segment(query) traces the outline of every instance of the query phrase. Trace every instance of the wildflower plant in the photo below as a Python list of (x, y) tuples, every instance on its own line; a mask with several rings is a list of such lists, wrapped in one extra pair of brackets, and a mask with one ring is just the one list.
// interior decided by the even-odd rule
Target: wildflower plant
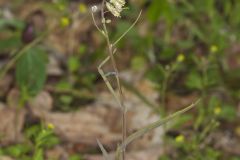
[[(148, 125), (145, 127), (139, 130), (127, 137), (126, 118), (127, 109), (124, 104), (124, 96), (121, 83), (119, 77), (119, 72), (116, 61), (114, 56), (117, 52), (117, 48), (116, 46), (119, 41), (134, 27), (140, 18), (142, 11), (141, 11), (136, 19), (133, 23), (119, 38), (114, 41), (110, 40), (109, 34), (107, 26), (111, 23), (111, 19), (106, 19), (106, 13), (110, 12), (114, 17), (120, 18), (122, 12), (125, 8), (126, 3), (125, 0), (103, 0), (101, 6), (101, 7), (96, 6), (92, 6), (91, 11), (93, 22), (98, 31), (103, 35), (107, 43), (108, 56), (102, 61), (98, 67), (98, 70), (106, 85), (113, 96), (115, 100), (121, 109), (122, 115), (122, 140), (121, 144), (119, 144), (114, 157), (110, 157), (110, 156), (104, 147), (98, 139), (97, 142), (103, 154), (104, 160), (126, 160), (125, 156), (126, 148), (131, 142), (152, 130), (166, 123), (175, 117), (187, 111), (195, 106), (198, 102), (198, 101), (183, 109), (165, 118)], [(105, 73), (102, 68), (110, 60), (114, 72), (109, 73)], [(114, 75), (117, 85), (117, 93), (113, 88), (111, 84), (108, 79), (110, 75)], [(98, 24), (94, 16), (99, 13), (101, 17), (101, 24)]]

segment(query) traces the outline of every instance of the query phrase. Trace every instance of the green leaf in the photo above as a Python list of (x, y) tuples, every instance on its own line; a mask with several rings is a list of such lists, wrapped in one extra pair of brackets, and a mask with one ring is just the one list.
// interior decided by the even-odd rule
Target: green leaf
[(33, 159), (34, 160), (44, 160), (43, 153), (43, 149), (37, 149), (35, 152)]
[(18, 29), (23, 29), (24, 27), (24, 22), (16, 19), (0, 19), (0, 29), (1, 29), (5, 27), (11, 25), (9, 26), (13, 26), (17, 28)]
[(29, 152), (31, 149), (28, 145), (22, 144), (15, 144), (17, 145), (13, 145), (8, 147), (3, 150), (4, 153), (6, 154), (17, 158)]
[(70, 72), (75, 72), (79, 69), (80, 65), (80, 62), (78, 58), (77, 57), (73, 57), (73, 56), (69, 58), (67, 64), (68, 64), (68, 68)]
[(83, 45), (80, 45), (78, 49), (78, 53), (80, 56), (84, 54), (85, 54), (85, 53), (87, 50), (87, 46), (82, 44)]
[(12, 36), (8, 38), (1, 40), (0, 41), (0, 50), (3, 50), (15, 48), (20, 46), (21, 45), (21, 41), (19, 36), (17, 35), (13, 35), (15, 36)]
[(193, 89), (197, 89), (201, 90), (203, 86), (202, 78), (199, 73), (198, 73), (194, 71), (190, 73), (187, 78), (186, 85), (188, 88)]
[(60, 97), (60, 101), (66, 105), (70, 105), (72, 103), (73, 99), (73, 97), (69, 95), (63, 95), (61, 96)]
[(159, 19), (160, 17), (164, 17), (166, 21), (170, 24), (172, 23), (173, 19), (173, 11), (172, 6), (168, 0), (153, 0), (148, 10), (148, 11), (147, 15), (149, 20), (153, 23), (156, 23)]
[(233, 106), (229, 105), (225, 105), (222, 107), (222, 111), (220, 115), (221, 118), (225, 119), (230, 122), (234, 121), (237, 117), (237, 109)]
[(131, 67), (132, 69), (137, 71), (141, 70), (145, 67), (146, 63), (146, 61), (144, 57), (140, 56), (136, 56), (132, 59), (131, 63)]
[(42, 89), (46, 79), (46, 64), (47, 60), (46, 56), (43, 51), (38, 48), (33, 48), (25, 52), (18, 60), (16, 66), (16, 76), (17, 84), (19, 87), (22, 93), (28, 94), (30, 96), (34, 96)]
[(73, 88), (72, 84), (66, 81), (60, 81), (60, 82), (56, 84), (56, 88), (59, 90), (68, 90)]

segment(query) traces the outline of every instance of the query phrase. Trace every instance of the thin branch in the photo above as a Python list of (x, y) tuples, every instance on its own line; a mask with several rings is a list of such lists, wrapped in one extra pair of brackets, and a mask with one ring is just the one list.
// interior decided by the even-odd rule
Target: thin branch
[(133, 24), (119, 37), (113, 44), (114, 47), (127, 33), (135, 26), (139, 19), (142, 13), (142, 10), (141, 10), (137, 18)]
[[(108, 49), (108, 57), (105, 58), (98, 67), (98, 70), (103, 79), (111, 93), (112, 94), (122, 110), (122, 146), (125, 142), (126, 138), (127, 127), (126, 129), (126, 112), (127, 112), (126, 108), (124, 104), (124, 97), (121, 84), (119, 77), (119, 73), (114, 56), (115, 52), (114, 47), (133, 27), (136, 24), (140, 17), (142, 10), (140, 13), (135, 22), (130, 26), (126, 32), (124, 32), (122, 36), (113, 44), (110, 41), (108, 31), (105, 20), (105, 13), (109, 12), (107, 11), (105, 11), (105, 6), (106, 0), (103, 0), (102, 2), (101, 13), (101, 18), (103, 27), (103, 31), (97, 26), (93, 13), (92, 15), (94, 23), (94, 24), (101, 33), (105, 35), (103, 36), (106, 38)], [(115, 76), (117, 82), (117, 86), (119, 94), (119, 96), (117, 95), (109, 81), (103, 71), (102, 66), (109, 61), (110, 59), (111, 61), (111, 63), (114, 70)], [(121, 159), (124, 160), (125, 160), (125, 152), (126, 148), (122, 148), (121, 153)]]
[[(123, 144), (126, 138), (126, 129), (127, 131), (126, 124), (126, 108), (124, 104), (124, 98), (122, 89), (120, 81), (118, 75), (119, 75), (119, 71), (118, 71), (117, 67), (113, 54), (113, 46), (110, 41), (107, 28), (105, 21), (104, 11), (104, 7), (106, 0), (103, 0), (102, 4), (102, 8), (101, 13), (103, 25), (104, 32), (106, 35), (106, 39), (108, 47), (108, 51), (109, 55), (114, 71), (116, 74), (115, 78), (116, 78), (118, 90), (119, 92), (119, 100), (117, 100), (121, 103), (119, 104), (121, 109), (122, 109), (122, 142)], [(122, 151), (122, 159), (125, 160), (125, 147)]]
[[(118, 97), (115, 92), (112, 86), (109, 81), (105, 75), (105, 74), (102, 68), (104, 64), (105, 64), (110, 60), (110, 56), (107, 56), (100, 64), (98, 67), (98, 71), (103, 79), (109, 90), (114, 97), (118, 104), (121, 105), (121, 104)], [(113, 53), (114, 54), (116, 53), (116, 49)]]
[(120, 102), (118, 97), (114, 90), (109, 81), (105, 75), (102, 69), (100, 68), (98, 68), (98, 71), (103, 79), (106, 85), (111, 93), (114, 97), (118, 104), (119, 105), (121, 105), (121, 102)]
[(91, 12), (92, 18), (95, 26), (100, 33), (103, 34), (104, 37), (106, 37), (105, 32), (104, 34), (103, 30), (100, 29), (96, 22), (95, 17), (93, 13), (94, 12)]

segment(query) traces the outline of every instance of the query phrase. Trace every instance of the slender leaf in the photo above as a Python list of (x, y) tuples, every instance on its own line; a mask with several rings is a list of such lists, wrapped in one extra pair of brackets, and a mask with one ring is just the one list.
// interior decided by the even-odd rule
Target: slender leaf
[(121, 148), (122, 150), (129, 144), (133, 141), (147, 133), (152, 130), (168, 122), (178, 116), (193, 108), (196, 104), (198, 104), (200, 100), (197, 100), (196, 102), (185, 108), (172, 114), (165, 118), (148, 125), (148, 126), (145, 127), (137, 131), (128, 137), (122, 145)]

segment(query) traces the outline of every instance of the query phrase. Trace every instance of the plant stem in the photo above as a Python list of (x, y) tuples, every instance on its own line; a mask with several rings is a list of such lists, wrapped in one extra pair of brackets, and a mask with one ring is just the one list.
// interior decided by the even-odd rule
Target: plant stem
[[(124, 103), (124, 98), (121, 83), (119, 79), (119, 73), (114, 56), (113, 55), (113, 46), (110, 41), (107, 28), (105, 23), (104, 8), (105, 4), (105, 0), (103, 0), (102, 5), (101, 15), (102, 19), (103, 26), (104, 32), (108, 47), (108, 53), (110, 57), (111, 63), (115, 73), (116, 73), (115, 77), (117, 82), (117, 84), (119, 95), (120, 106), (122, 113), (122, 144), (124, 144), (126, 137), (126, 133), (127, 129), (126, 124), (126, 115), (127, 111), (125, 106)], [(125, 160), (125, 148), (127, 147), (124, 147), (122, 151), (122, 160)]]
[[(124, 97), (122, 89), (122, 85), (120, 81), (118, 68), (115, 60), (114, 55), (115, 54), (117, 50), (115, 46), (131, 29), (135, 26), (141, 15), (142, 11), (139, 14), (137, 18), (133, 24), (115, 41), (112, 43), (110, 40), (106, 24), (105, 15), (103, 15), (109, 11), (105, 11), (105, 6), (106, 0), (102, 1), (101, 13), (102, 29), (98, 26), (94, 17), (93, 12), (92, 13), (92, 18), (95, 26), (98, 30), (105, 38), (107, 43), (108, 55), (101, 63), (98, 67), (98, 70), (109, 90), (114, 97), (121, 109), (122, 119), (122, 135), (121, 160), (125, 160), (126, 148), (125, 142), (127, 134), (127, 130), (126, 119), (127, 110), (124, 104)], [(113, 68), (115, 77), (116, 79), (118, 91), (118, 95), (117, 95), (112, 86), (108, 80), (107, 77), (102, 68), (105, 63), (110, 60)], [(104, 152), (103, 150), (103, 146), (99, 145), (104, 155), (105, 150)], [(107, 160), (106, 155), (104, 156)]]

